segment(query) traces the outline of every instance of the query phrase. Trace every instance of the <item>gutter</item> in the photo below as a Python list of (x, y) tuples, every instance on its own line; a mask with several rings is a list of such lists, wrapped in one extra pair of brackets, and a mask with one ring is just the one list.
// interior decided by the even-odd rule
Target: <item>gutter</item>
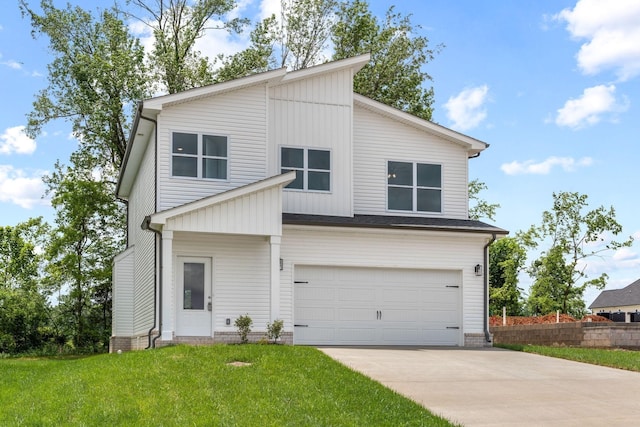
[(483, 254), (484, 260), (484, 266), (485, 266), (483, 274), (484, 286), (484, 328), (485, 340), (487, 343), (491, 343), (491, 337), (488, 324), (489, 308), (489, 264), (488, 266), (489, 258), (489, 247), (496, 239), (496, 233), (492, 233), (492, 237), (490, 241), (484, 246)]

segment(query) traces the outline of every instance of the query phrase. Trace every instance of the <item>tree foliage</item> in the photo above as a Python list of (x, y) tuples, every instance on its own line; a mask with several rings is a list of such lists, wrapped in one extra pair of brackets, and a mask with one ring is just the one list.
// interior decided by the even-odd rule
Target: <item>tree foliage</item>
[(144, 15), (131, 14), (151, 28), (154, 38), (153, 50), (150, 54), (151, 66), (157, 80), (161, 82), (168, 93), (175, 93), (212, 83), (214, 74), (211, 61), (195, 49), (196, 41), (203, 36), (205, 32), (212, 29), (238, 31), (246, 21), (238, 18), (224, 22), (219, 20), (214, 23), (213, 17), (221, 18), (235, 7), (235, 0), (157, 0), (153, 2), (146, 0), (128, 0), (129, 3), (140, 9)]
[(79, 7), (67, 5), (66, 9), (57, 9), (51, 0), (42, 0), (40, 6), (42, 13), (38, 13), (24, 0), (20, 0), (20, 7), (24, 16), (30, 19), (33, 37), (46, 36), (49, 40), (49, 48), (54, 60), (48, 65), (48, 87), (38, 93), (28, 120), (27, 133), (35, 138), (46, 123), (58, 119), (70, 120), (74, 135), (82, 141), (79, 150), (87, 163), (86, 168), (98, 167), (113, 174), (118, 170), (124, 157), (134, 103), (149, 93), (144, 58), (144, 51), (138, 40), (132, 37), (124, 24), (114, 11), (104, 10), (97, 20), (88, 12)]
[(616, 221), (614, 208), (599, 207), (588, 211), (588, 196), (575, 192), (553, 193), (553, 208), (543, 212), (541, 225), (531, 227), (527, 234), (530, 239), (548, 242), (549, 248), (541, 253), (540, 257), (532, 263), (529, 272), (534, 279), (528, 302), (531, 312), (544, 314), (558, 310), (576, 316), (582, 315), (584, 311), (583, 295), (586, 288), (592, 286), (602, 290), (606, 284), (607, 274), (603, 273), (593, 279), (587, 275), (588, 259), (632, 244), (632, 238), (617, 242), (608, 236), (618, 236), (622, 231), (622, 226)]
[(522, 291), (519, 287), (519, 273), (524, 269), (527, 256), (527, 250), (521, 239), (518, 236), (514, 237), (507, 237), (500, 239), (492, 244), (489, 248), (489, 279), (490, 283), (489, 294), (489, 309), (491, 315), (501, 315), (503, 307), (506, 307), (507, 314), (512, 316), (521, 315), (523, 310)]
[(469, 200), (472, 204), (469, 209), (469, 218), (471, 219), (478, 220), (484, 217), (495, 221), (496, 210), (500, 207), (500, 204), (494, 203), (490, 203), (480, 197), (481, 191), (486, 190), (488, 186), (483, 182), (479, 181), (478, 179), (474, 179), (468, 183), (468, 194)]

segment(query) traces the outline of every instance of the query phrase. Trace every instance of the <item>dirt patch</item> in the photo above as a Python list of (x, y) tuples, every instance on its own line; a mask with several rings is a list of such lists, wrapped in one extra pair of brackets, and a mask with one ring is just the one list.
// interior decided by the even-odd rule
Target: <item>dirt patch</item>
[(228, 365), (236, 367), (242, 367), (251, 366), (252, 364), (252, 363), (237, 361), (233, 361), (226, 364)]
[[(506, 326), (519, 325), (542, 324), (559, 323), (582, 322), (610, 322), (612, 321), (602, 316), (594, 315), (587, 315), (581, 319), (578, 320), (571, 316), (566, 314), (559, 314), (559, 320), (554, 312), (543, 316), (532, 316), (528, 317), (518, 316), (507, 316), (506, 321)], [(502, 316), (491, 316), (489, 319), (490, 326), (503, 326), (503, 320)]]

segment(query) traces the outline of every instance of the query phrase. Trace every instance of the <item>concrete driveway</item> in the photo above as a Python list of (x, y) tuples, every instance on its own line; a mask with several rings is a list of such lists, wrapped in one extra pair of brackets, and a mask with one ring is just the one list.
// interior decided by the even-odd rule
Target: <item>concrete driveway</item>
[(640, 422), (640, 373), (626, 371), (501, 349), (370, 348), (325, 347), (320, 350), (347, 366), (368, 376), (424, 406), (434, 413), (467, 426), (582, 426), (635, 425)]

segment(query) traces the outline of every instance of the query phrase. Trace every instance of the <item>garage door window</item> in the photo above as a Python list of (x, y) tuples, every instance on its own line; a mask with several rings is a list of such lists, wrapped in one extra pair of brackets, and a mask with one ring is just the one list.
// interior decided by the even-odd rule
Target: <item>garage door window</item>
[(438, 164), (417, 163), (407, 162), (389, 161), (387, 170), (388, 174), (388, 189), (387, 204), (388, 210), (397, 211), (423, 212), (442, 213), (442, 167)]

